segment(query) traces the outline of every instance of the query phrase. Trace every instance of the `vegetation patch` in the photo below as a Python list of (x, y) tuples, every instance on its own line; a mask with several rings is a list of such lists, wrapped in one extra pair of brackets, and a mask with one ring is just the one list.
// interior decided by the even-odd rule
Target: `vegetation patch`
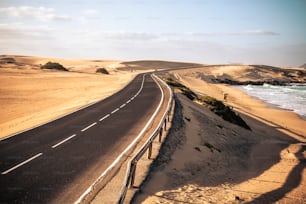
[(40, 69), (49, 69), (63, 71), (70, 71), (62, 65), (56, 62), (48, 62), (40, 67), (42, 68)]
[(166, 81), (167, 84), (175, 88), (179, 89), (182, 93), (183, 94), (191, 100), (194, 100), (198, 98), (197, 94), (195, 93), (187, 87), (184, 85), (176, 81), (171, 78), (167, 78)]
[(11, 64), (16, 63), (15, 59), (13, 58), (7, 57), (3, 57), (5, 58), (1, 58), (0, 61), (1, 64), (5, 64), (6, 63)]
[[(243, 119), (234, 111), (232, 107), (226, 105), (221, 101), (209, 96), (202, 96), (200, 97), (186, 86), (173, 79), (169, 76), (166, 80), (167, 84), (173, 87), (174, 88), (179, 89), (182, 93), (183, 94), (191, 100), (195, 100), (199, 102), (203, 105), (207, 105), (210, 109), (213, 112), (227, 121), (240, 126), (246, 129), (251, 130), (251, 129)], [(221, 129), (224, 127), (218, 127)]]
[(110, 73), (104, 68), (99, 68), (96, 70), (96, 73), (108, 74), (107, 75)]
[(211, 111), (223, 118), (225, 120), (232, 123), (240, 126), (246, 129), (251, 130), (251, 129), (241, 117), (235, 112), (234, 112), (232, 107), (226, 105), (221, 101), (209, 96), (203, 96), (198, 99), (202, 104), (207, 104)]

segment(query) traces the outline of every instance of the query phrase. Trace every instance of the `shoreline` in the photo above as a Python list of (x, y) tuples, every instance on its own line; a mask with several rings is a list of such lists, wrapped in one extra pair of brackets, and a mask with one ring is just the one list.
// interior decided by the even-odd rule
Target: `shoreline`
[[(245, 90), (244, 90), (243, 86), (245, 85), (230, 85), (230, 86), (243, 92), (256, 100), (258, 100), (266, 104), (268, 108), (279, 110), (288, 111), (294, 113), (301, 118), (301, 119), (306, 121), (306, 115), (302, 115), (296, 112), (292, 109), (290, 109), (282, 108), (281, 105), (276, 104), (268, 102), (268, 101), (256, 96), (254, 96), (250, 94)], [(302, 85), (305, 86), (306, 86), (306, 84)], [(260, 84), (259, 86), (261, 86)]]

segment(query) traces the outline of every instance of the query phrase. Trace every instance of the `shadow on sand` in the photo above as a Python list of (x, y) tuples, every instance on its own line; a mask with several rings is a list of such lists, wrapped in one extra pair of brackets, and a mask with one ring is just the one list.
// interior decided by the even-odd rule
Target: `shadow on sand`
[(247, 203), (249, 204), (254, 203), (274, 203), (286, 196), (286, 194), (297, 187), (298, 187), (301, 182), (302, 178), (302, 174), (304, 169), (306, 165), (305, 159), (303, 159), (303, 157), (302, 153), (306, 150), (306, 146), (304, 144), (303, 147), (294, 155), (298, 158), (302, 158), (296, 166), (292, 169), (287, 178), (284, 184), (279, 188), (264, 194), (256, 198), (252, 201)]

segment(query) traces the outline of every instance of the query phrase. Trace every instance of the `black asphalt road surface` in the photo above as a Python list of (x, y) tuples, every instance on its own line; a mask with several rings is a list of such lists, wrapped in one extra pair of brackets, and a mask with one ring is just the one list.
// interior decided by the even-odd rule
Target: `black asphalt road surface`
[(158, 86), (149, 74), (145, 75), (139, 75), (129, 84), (123, 89), (114, 95), (104, 100), (86, 108), (44, 125), (9, 138), (4, 140), (0, 141), (0, 203), (72, 203), (78, 199), (82, 194), (108, 166), (141, 130), (148, 119), (153, 113), (157, 107), (161, 98), (161, 92)]

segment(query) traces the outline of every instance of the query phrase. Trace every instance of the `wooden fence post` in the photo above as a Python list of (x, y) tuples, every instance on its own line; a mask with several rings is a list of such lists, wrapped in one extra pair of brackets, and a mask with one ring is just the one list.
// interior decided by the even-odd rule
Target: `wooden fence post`
[(151, 159), (152, 151), (153, 143), (151, 140), (151, 142), (148, 149), (148, 159)]
[(131, 170), (132, 168), (132, 172), (130, 184), (130, 188), (133, 188), (134, 186), (136, 171), (136, 164), (138, 163), (132, 163)]
[(160, 129), (159, 138), (159, 143), (161, 143), (162, 134), (163, 130), (163, 128)]

